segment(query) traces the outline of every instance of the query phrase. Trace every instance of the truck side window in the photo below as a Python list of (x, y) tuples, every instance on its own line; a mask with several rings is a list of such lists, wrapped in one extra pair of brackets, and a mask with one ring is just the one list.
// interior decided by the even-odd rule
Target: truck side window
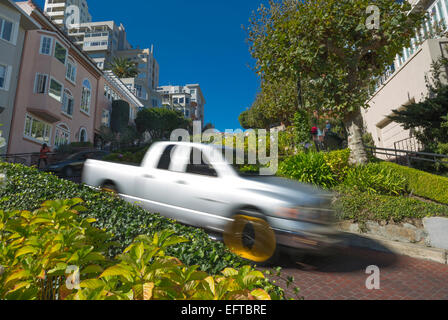
[(169, 170), (169, 169), (171, 162), (171, 158), (172, 150), (174, 149), (175, 145), (168, 145), (170, 146), (166, 147), (160, 159), (158, 164), (157, 169), (164, 170)]
[(203, 175), (205, 176), (216, 177), (218, 176), (216, 171), (211, 164), (208, 164), (204, 162), (204, 157), (201, 151), (196, 151), (200, 153), (201, 157), (201, 164), (194, 164), (194, 149), (195, 151), (194, 147), (191, 151), (190, 156), (190, 161), (188, 165), (187, 166), (186, 172), (192, 174)]

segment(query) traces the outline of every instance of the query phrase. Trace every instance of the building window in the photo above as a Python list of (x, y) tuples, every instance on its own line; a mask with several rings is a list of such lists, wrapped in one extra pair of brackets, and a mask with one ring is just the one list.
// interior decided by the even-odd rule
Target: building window
[(62, 84), (55, 80), (52, 77), (50, 83), (49, 96), (55, 99), (60, 102), (62, 102), (63, 86)]
[(45, 94), (47, 91), (47, 89), (48, 75), (42, 74), (37, 74), (35, 80), (35, 93), (40, 94)]
[(5, 90), (9, 90), (9, 82), (11, 74), (12, 68), (9, 66), (4, 65), (0, 65), (0, 89)]
[(69, 90), (64, 90), (64, 93), (62, 107), (62, 112), (68, 115), (72, 116), (73, 114), (74, 104), (74, 100), (72, 95)]
[(64, 48), (60, 43), (56, 41), (55, 49), (54, 53), (54, 57), (58, 60), (65, 65), (67, 56), (67, 49)]
[(102, 125), (106, 127), (110, 127), (110, 111), (108, 110), (104, 110), (103, 108), (102, 115), (102, 122), (101, 120)]
[(49, 55), (51, 55), (51, 51), (52, 47), (53, 38), (49, 37), (43, 36), (41, 37), (40, 54)]
[(73, 60), (69, 58), (67, 62), (66, 77), (69, 80), (74, 83), (76, 83), (76, 74), (77, 70), (76, 65)]
[(91, 86), (89, 81), (84, 79), (82, 91), (81, 104), (80, 109), (86, 113), (90, 113), (91, 95)]
[(25, 128), (24, 132), (24, 136), (40, 143), (43, 144), (43, 143), (50, 144), (51, 134), (51, 125), (35, 118), (29, 115), (26, 115)]
[(54, 145), (57, 147), (70, 144), (70, 132), (69, 128), (65, 125), (61, 124), (56, 127), (55, 134), (55, 138)]
[(87, 130), (85, 128), (81, 128), (80, 130), (79, 137), (79, 142), (88, 142)]
[(0, 35), (1, 39), (11, 42), (12, 38), (14, 23), (3, 18), (0, 18)]

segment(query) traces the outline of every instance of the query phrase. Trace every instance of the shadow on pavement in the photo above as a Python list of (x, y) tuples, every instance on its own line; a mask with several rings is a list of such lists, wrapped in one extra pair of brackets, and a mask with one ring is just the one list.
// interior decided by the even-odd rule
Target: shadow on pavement
[(284, 252), (276, 265), (286, 269), (293, 268), (300, 270), (327, 273), (347, 273), (359, 271), (365, 271), (367, 266), (374, 265), (380, 268), (385, 268), (393, 266), (397, 261), (397, 256), (379, 243), (371, 239), (353, 234), (342, 234), (346, 245), (334, 249), (329, 255), (322, 256), (314, 254), (306, 254), (295, 256)]

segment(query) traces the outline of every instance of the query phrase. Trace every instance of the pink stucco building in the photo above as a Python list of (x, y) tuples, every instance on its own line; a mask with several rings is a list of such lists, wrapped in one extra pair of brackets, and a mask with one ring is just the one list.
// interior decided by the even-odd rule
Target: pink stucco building
[(143, 106), (125, 85), (111, 73), (106, 73), (99, 69), (93, 61), (84, 53), (55, 25), (31, 2), (21, 2), (17, 3), (24, 11), (41, 25), (41, 29), (26, 31), (18, 79), (19, 79), (10, 130), (10, 138), (8, 144), (8, 154), (38, 152), (44, 143), (54, 150), (58, 146), (74, 142), (94, 142), (102, 124), (107, 126), (110, 119), (112, 100), (119, 99), (127, 101), (130, 105), (130, 113), (132, 122), (139, 108)]
[(91, 60), (80, 51), (69, 39), (38, 10), (29, 3), (19, 3), (19, 6), (42, 25), (42, 29), (29, 31), (26, 33), (21, 64), (17, 94), (11, 126), (8, 153), (13, 154), (20, 153), (37, 152), (44, 142), (52, 148), (70, 142), (93, 142), (96, 107), (100, 80), (102, 73)]

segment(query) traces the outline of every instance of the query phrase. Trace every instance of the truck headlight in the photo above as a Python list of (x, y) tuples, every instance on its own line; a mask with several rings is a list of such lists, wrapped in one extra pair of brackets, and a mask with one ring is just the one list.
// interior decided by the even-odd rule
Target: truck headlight
[(299, 219), (300, 212), (298, 208), (288, 208), (284, 207), (286, 208), (280, 208), (276, 213), (277, 216), (287, 219)]

